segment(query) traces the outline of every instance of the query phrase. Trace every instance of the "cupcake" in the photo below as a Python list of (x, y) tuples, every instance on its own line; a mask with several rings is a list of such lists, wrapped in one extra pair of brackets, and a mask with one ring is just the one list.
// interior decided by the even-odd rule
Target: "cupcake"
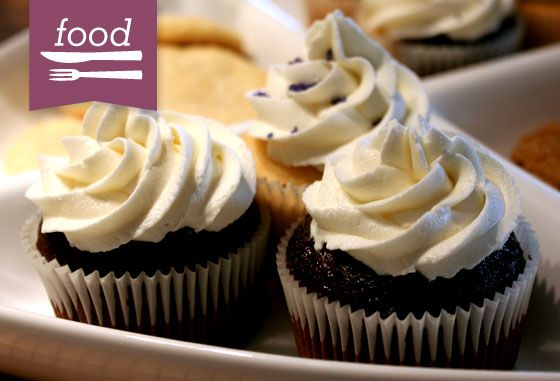
[(420, 75), (426, 75), (466, 65), (511, 53), (517, 50), (522, 42), (523, 28), (517, 19), (514, 0), (464, 1), (444, 0), (440, 1), (420, 0), (364, 0), (361, 4), (356, 16), (361, 26), (369, 33), (383, 42), (396, 56), (402, 62)]
[(524, 44), (528, 47), (532, 47), (555, 43), (560, 41), (560, 2), (556, 0), (519, 0), (519, 12), (526, 28), (526, 34)]
[(498, 161), (462, 136), (449, 136), (422, 120), (419, 129), (392, 121), (375, 135), (364, 138), (356, 146), (351, 155), (343, 156), (326, 165), (322, 180), (311, 185), (302, 196), (309, 215), (290, 229), (279, 245), (277, 264), (289, 311), (299, 353), (305, 357), (379, 363), (471, 368), (512, 368), (517, 354), (531, 290), (539, 260), (539, 252), (534, 233), (520, 214), (520, 200), (512, 179)]
[[(418, 77), (391, 57), (382, 47), (365, 35), (352, 20), (343, 16), (341, 12), (334, 12), (311, 26), (306, 37), (306, 50), (302, 58), (296, 58), (289, 63), (271, 67), (267, 75), (267, 84), (265, 88), (256, 90), (249, 94), (249, 98), (259, 117), (248, 125), (248, 133), (245, 137), (255, 156), (259, 181), (257, 197), (270, 205), (274, 221), (281, 227), (289, 226), (295, 216), (302, 215), (304, 208), (300, 200), (300, 194), (307, 185), (321, 177), (323, 166), (331, 158), (351, 149), (359, 138), (373, 133), (377, 127), (394, 118), (404, 123), (415, 123), (415, 114), (429, 112), (427, 97)], [(286, 213), (285, 205), (289, 205), (295, 213)]]
[(42, 157), (40, 161), (40, 179), (28, 189), (25, 195), (41, 209), (27, 221), (22, 231), (22, 247), (32, 261), (47, 291), (56, 316), (90, 324), (192, 341), (237, 346), (245, 342), (256, 325), (260, 285), (264, 282), (263, 270), (270, 216), (254, 202), (256, 176), (250, 152), (242, 141), (218, 123), (207, 119), (168, 112), (159, 113), (104, 104), (93, 103), (83, 119), (83, 136), (66, 137), (63, 141), (68, 157)]

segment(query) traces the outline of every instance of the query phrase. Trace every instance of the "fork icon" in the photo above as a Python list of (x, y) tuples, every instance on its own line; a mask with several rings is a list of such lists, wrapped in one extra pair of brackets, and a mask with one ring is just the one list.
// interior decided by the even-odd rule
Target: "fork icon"
[(114, 79), (123, 79), (142, 80), (142, 70), (118, 71), (84, 71), (82, 72), (75, 69), (50, 69), (50, 76), (49, 80), (54, 81), (73, 81), (82, 78), (91, 78)]

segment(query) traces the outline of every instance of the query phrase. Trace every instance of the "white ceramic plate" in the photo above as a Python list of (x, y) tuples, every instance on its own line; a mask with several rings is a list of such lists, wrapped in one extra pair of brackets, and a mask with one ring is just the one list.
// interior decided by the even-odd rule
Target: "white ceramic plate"
[(438, 112), (486, 144), (505, 158), (509, 158), (515, 146), (521, 137), (548, 122), (553, 121), (560, 123), (560, 43), (549, 47), (519, 54), (497, 61), (479, 64), (459, 71), (445, 73), (430, 77), (426, 82), (433, 104)]
[[(286, 310), (281, 299), (274, 299), (267, 304), (267, 319), (260, 332), (246, 350), (235, 350), (166, 339), (97, 327), (54, 318), (46, 295), (39, 280), (19, 247), (19, 229), (34, 207), (22, 195), (36, 174), (0, 178), (0, 363), (0, 371), (28, 378), (65, 380), (88, 379), (115, 379), (270, 380), (302, 379), (315, 380), (448, 380), (529, 380), (560, 379), (560, 331), (557, 326), (560, 319), (560, 280), (555, 276), (560, 269), (560, 256), (555, 249), (560, 221), (560, 198), (557, 193), (521, 170), (508, 164), (521, 190), (526, 214), (534, 226), (543, 248), (543, 264), (536, 287), (529, 316), (529, 321), (516, 371), (502, 372), (429, 369), (372, 365), (301, 359), (296, 356)], [(26, 84), (26, 36), (14, 40), (0, 52), (0, 135), (4, 137), (27, 125), (34, 116), (25, 112), (27, 95)], [(453, 102), (454, 94), (445, 88), (454, 89), (456, 79), (451, 74), (444, 81), (427, 83), (441, 112), (451, 118), (456, 114), (445, 111), (461, 109), (460, 99)], [(267, 16), (270, 23), (273, 8), (266, 8), (263, 15), (261, 9), (250, 1), (239, 14)], [(274, 61), (284, 61), (297, 53), (301, 44), (299, 40), (288, 45)], [(275, 22), (276, 34), (298, 36), (298, 27), (284, 28), (282, 23)], [(476, 76), (483, 75), (488, 70), (514, 70), (515, 61), (499, 63), (505, 68), (481, 67)], [(450, 128), (455, 127), (437, 117), (436, 124)], [(523, 98), (515, 98), (517, 103), (511, 107), (524, 107)], [(486, 94), (472, 91), (470, 96), (480, 99)], [(512, 81), (505, 81), (495, 86), (506, 86)], [(258, 59), (264, 64), (269, 58), (264, 56)], [(530, 59), (538, 63), (543, 58), (535, 57)], [(252, 49), (258, 54), (257, 41)], [(270, 44), (267, 37), (260, 44)], [(442, 99), (449, 101), (442, 108)]]

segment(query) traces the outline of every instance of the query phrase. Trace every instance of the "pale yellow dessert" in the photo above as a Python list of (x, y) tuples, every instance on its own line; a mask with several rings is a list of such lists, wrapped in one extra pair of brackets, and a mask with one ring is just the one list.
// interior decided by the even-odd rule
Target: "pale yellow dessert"
[(243, 54), (243, 48), (241, 39), (237, 33), (231, 29), (225, 26), (203, 18), (166, 14), (158, 17), (158, 44), (165, 44), (183, 45), (194, 44), (204, 44), (217, 45), (232, 49)]
[(158, 108), (162, 110), (171, 110), (191, 114), (198, 114), (215, 119), (225, 124), (230, 124), (256, 117), (256, 113), (245, 96), (246, 92), (253, 88), (263, 86), (265, 82), (265, 74), (263, 70), (244, 57), (228, 49), (216, 46), (176, 46), (171, 45), (158, 47)]

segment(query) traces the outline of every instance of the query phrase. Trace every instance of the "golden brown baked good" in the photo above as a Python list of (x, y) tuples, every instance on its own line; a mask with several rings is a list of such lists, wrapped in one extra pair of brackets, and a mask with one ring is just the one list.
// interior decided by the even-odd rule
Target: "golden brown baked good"
[(352, 17), (359, 2), (359, 0), (306, 0), (307, 9), (308, 17), (308, 23), (310, 24), (317, 20), (324, 18), (327, 14), (337, 9), (341, 10), (346, 16)]
[(321, 178), (323, 173), (311, 166), (290, 167), (277, 162), (271, 159), (266, 153), (267, 147), (266, 142), (252, 137), (245, 133), (242, 138), (249, 147), (254, 157), (258, 175), (271, 181), (276, 181), (282, 184), (292, 183), (297, 186), (306, 186)]
[(554, 187), (560, 190), (560, 123), (552, 122), (524, 136), (519, 142), (512, 154), (512, 160), (517, 164), (528, 171), (537, 176)]
[(290, 167), (279, 163), (271, 159), (267, 152), (267, 146), (266, 142), (244, 134), (242, 138), (250, 149), (254, 158), (258, 179), (256, 197), (260, 205), (266, 205), (273, 215), (272, 224), (273, 232), (279, 239), (293, 222), (305, 214), (304, 206), (301, 200), (301, 195), (307, 186), (322, 177), (322, 172), (312, 166)]
[(560, 2), (555, 0), (523, 0), (518, 3), (519, 12), (524, 22), (526, 31), (525, 41), (525, 45), (530, 47), (548, 44), (560, 41)]
[(181, 16), (165, 14), (158, 17), (158, 44), (186, 45), (193, 44), (202, 44), (217, 45), (232, 49), (238, 52), (243, 53), (242, 41), (236, 32), (222, 25), (206, 19), (195, 17)]
[(0, 3), (0, 41), (11, 36), (27, 27), (28, 23), (28, 1), (22, 0), (2, 0)]
[(184, 113), (201, 115), (213, 118), (225, 124), (229, 124), (255, 117), (255, 113), (249, 103), (245, 98), (245, 93), (253, 88), (263, 86), (265, 81), (265, 74), (263, 70), (244, 57), (230, 50), (215, 46), (189, 46), (183, 47), (170, 45), (158, 47), (158, 108), (164, 110), (171, 110)]

